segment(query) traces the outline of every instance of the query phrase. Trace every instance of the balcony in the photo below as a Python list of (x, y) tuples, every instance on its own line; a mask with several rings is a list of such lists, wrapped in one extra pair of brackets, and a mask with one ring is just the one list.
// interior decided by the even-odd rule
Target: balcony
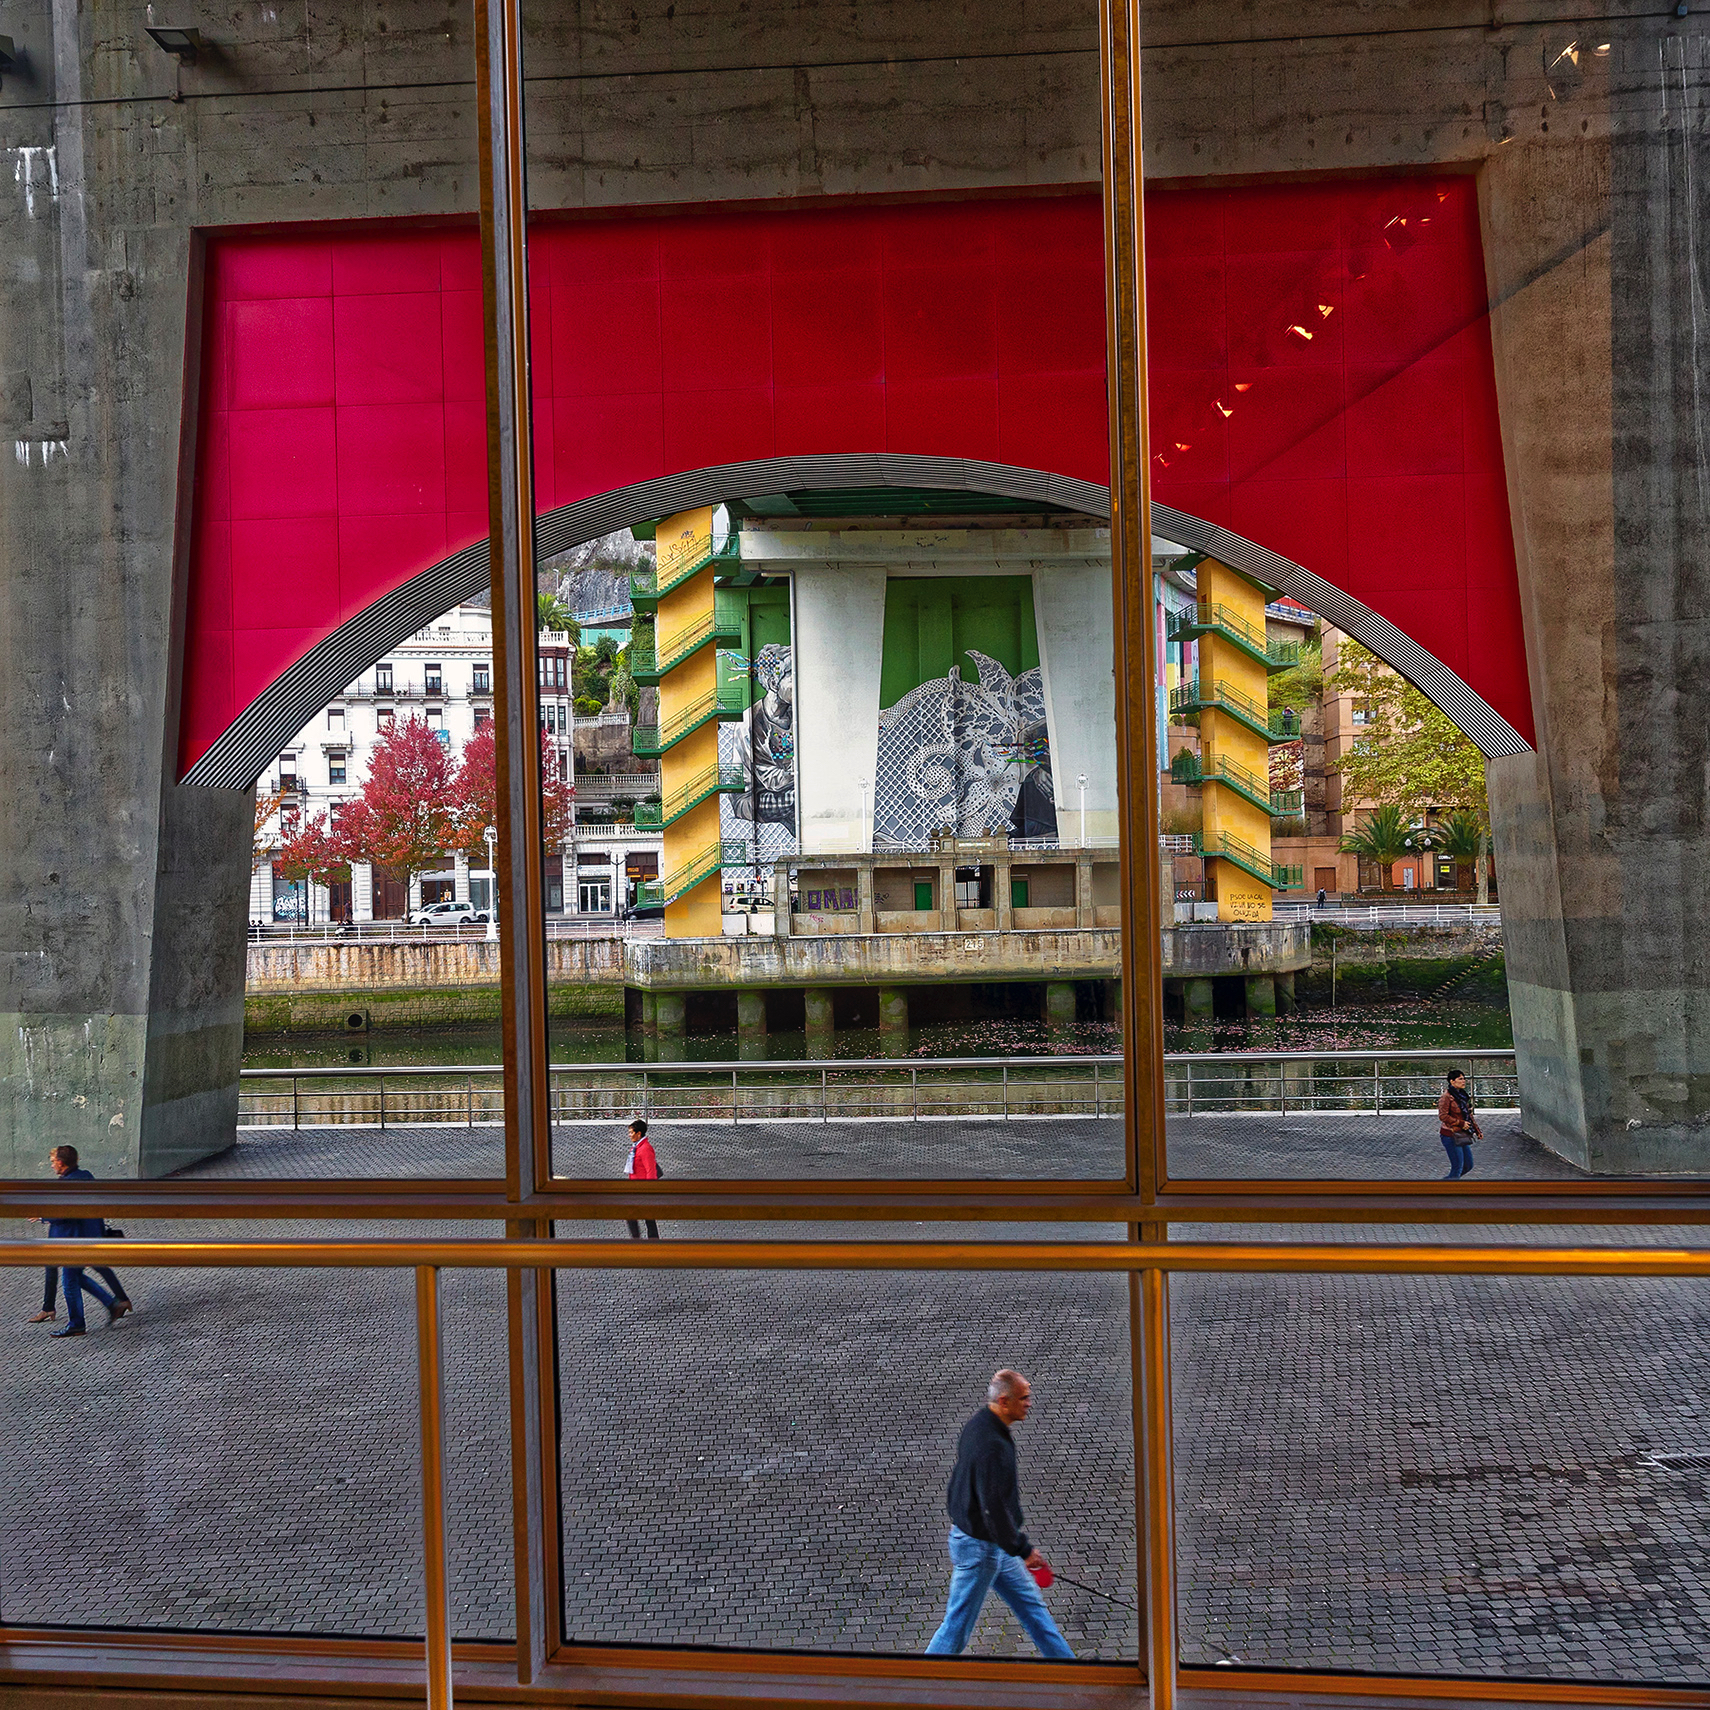
[(1198, 678), (1192, 678), (1170, 691), (1170, 715), (1193, 715), (1207, 709), (1225, 712), (1270, 743), (1276, 744), (1297, 740), (1302, 734), (1300, 716), (1292, 707), (1273, 711), (1224, 679), (1208, 685)]
[(1171, 615), (1166, 626), (1170, 639), (1188, 641), (1210, 633), (1226, 639), (1270, 673), (1286, 670), (1299, 663), (1301, 652), (1300, 643), (1271, 643), (1262, 624), (1256, 626), (1229, 607), (1208, 602), (1202, 602)]
[(655, 637), (650, 640), (636, 639), (631, 646), (631, 675), (636, 683), (643, 686), (657, 686), (661, 679), (704, 647), (720, 640), (738, 640), (741, 634), (739, 619), (722, 617), (715, 611), (661, 641)]
[(1277, 863), (1251, 845), (1225, 832), (1193, 833), (1195, 852), (1206, 857), (1225, 859), (1274, 889), (1298, 889), (1303, 881), (1301, 866)]
[(741, 866), (749, 864), (750, 852), (745, 843), (715, 840), (660, 881), (642, 881), (637, 888), (637, 907), (652, 907), (668, 905), (716, 874), (725, 866)]
[(631, 605), (638, 611), (654, 610), (662, 596), (683, 585), (710, 565), (740, 561), (740, 536), (733, 533), (725, 541), (709, 547), (692, 548), (679, 559), (670, 559), (656, 568), (629, 573)]
[(746, 697), (742, 688), (734, 685), (722, 685), (655, 725), (637, 725), (632, 738), (632, 751), (639, 757), (659, 757), (696, 730), (713, 720), (732, 720), (740, 718), (746, 707)]
[(1279, 791), (1270, 789), (1267, 780), (1221, 755), (1209, 755), (1188, 763), (1179, 761), (1171, 769), (1172, 781), (1197, 789), (1209, 783), (1222, 784), (1274, 818), (1298, 817), (1303, 811), (1303, 790)]
[(640, 803), (635, 807), (634, 824), (638, 830), (662, 830), (714, 795), (739, 792), (747, 788), (747, 775), (744, 767), (714, 765), (706, 768), (659, 803)]

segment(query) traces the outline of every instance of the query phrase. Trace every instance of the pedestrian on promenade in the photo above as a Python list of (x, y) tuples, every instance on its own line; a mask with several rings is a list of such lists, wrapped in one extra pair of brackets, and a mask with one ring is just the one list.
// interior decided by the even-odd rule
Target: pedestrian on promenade
[(1445, 1180), (1455, 1180), (1473, 1172), (1472, 1138), (1484, 1138), (1474, 1115), (1472, 1101), (1464, 1072), (1453, 1068), (1447, 1075), (1445, 1091), (1439, 1099), (1438, 1110), (1440, 1138), (1448, 1155), (1450, 1168)]
[[(647, 1137), (648, 1124), (645, 1119), (639, 1117), (632, 1120), (629, 1129), (630, 1149), (624, 1172), (625, 1177), (634, 1180), (658, 1180), (661, 1174), (655, 1149)], [(631, 1218), (626, 1224), (631, 1239), (641, 1239), (641, 1225)], [(651, 1218), (645, 1220), (648, 1239), (659, 1239), (658, 1224)]]
[(1028, 1416), (1032, 1387), (1022, 1374), (1007, 1368), (998, 1371), (988, 1384), (987, 1403), (962, 1428), (946, 1503), (951, 1523), (948, 1546), (953, 1571), (944, 1620), (926, 1649), (928, 1655), (957, 1655), (966, 1647), (989, 1591), (995, 1589), (1013, 1611), (1037, 1649), (1048, 1659), (1073, 1660), (1073, 1653), (1059, 1631), (1031, 1574), (1048, 1566), (1025, 1532), (1012, 1427)]
[[(134, 1308), (115, 1273), (107, 1267), (95, 1267), (109, 1284), (113, 1293), (88, 1279), (82, 1266), (63, 1266), (60, 1271), (68, 1312), (68, 1326), (51, 1333), (57, 1339), (87, 1334), (82, 1296), (86, 1292), (103, 1304), (109, 1325)], [(104, 1218), (47, 1218), (49, 1239), (100, 1239), (107, 1234)], [(54, 1148), (48, 1160), (56, 1176), (63, 1181), (93, 1181), (92, 1173), (79, 1167), (79, 1153), (74, 1146), (64, 1145)], [(44, 1312), (49, 1307), (44, 1297)]]

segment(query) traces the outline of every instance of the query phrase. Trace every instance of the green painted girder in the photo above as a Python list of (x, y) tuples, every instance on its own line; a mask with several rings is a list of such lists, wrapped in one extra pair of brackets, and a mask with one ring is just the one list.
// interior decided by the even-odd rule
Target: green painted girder
[(656, 686), (662, 678), (704, 648), (720, 640), (740, 640), (740, 617), (721, 615), (715, 608), (714, 612), (667, 638), (661, 646), (656, 639), (650, 644), (632, 640), (630, 667), (632, 679), (639, 685)]
[(632, 736), (632, 752), (639, 757), (656, 757), (662, 755), (694, 732), (713, 720), (729, 721), (741, 718), (746, 708), (746, 696), (741, 686), (721, 685), (656, 725), (635, 726)]
[(637, 610), (654, 610), (660, 598), (685, 583), (710, 565), (740, 560), (740, 536), (733, 531), (724, 542), (671, 567), (662, 576), (657, 568), (630, 572), (630, 593), (632, 604)]
[(750, 852), (745, 843), (714, 841), (668, 876), (658, 881), (644, 881), (637, 887), (637, 907), (667, 906), (726, 867), (749, 865)]
[(1226, 712), (1271, 744), (1293, 741), (1302, 735), (1298, 713), (1287, 707), (1274, 712), (1223, 679), (1209, 685), (1193, 677), (1170, 692), (1170, 713), (1194, 714), (1209, 708)]
[(721, 793), (737, 793), (747, 788), (748, 780), (745, 768), (739, 765), (715, 765), (705, 768), (660, 803), (641, 803), (636, 806), (634, 820), (635, 829), (661, 830), (669, 826), (709, 798)]
[(1285, 818), (1299, 815), (1303, 808), (1303, 791), (1271, 791), (1266, 781), (1220, 754), (1195, 765), (1172, 770), (1173, 780), (1196, 789), (1210, 782), (1225, 785), (1271, 817)]
[(1289, 669), (1299, 663), (1302, 649), (1298, 643), (1271, 643), (1262, 625), (1256, 628), (1232, 609), (1222, 604), (1202, 602), (1171, 615), (1167, 626), (1169, 638), (1179, 640), (1191, 640), (1211, 633), (1226, 639), (1272, 674)]
[(1298, 888), (1302, 882), (1301, 866), (1277, 863), (1249, 844), (1225, 832), (1193, 833), (1194, 851), (1205, 857), (1226, 859), (1273, 889)]

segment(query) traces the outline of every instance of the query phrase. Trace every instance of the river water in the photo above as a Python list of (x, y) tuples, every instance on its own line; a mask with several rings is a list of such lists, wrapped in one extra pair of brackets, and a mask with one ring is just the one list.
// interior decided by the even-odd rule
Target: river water
[[(1164, 1046), (1169, 1052), (1375, 1049), (1507, 1048), (1513, 1040), (1504, 992), (1499, 1001), (1443, 1001), (1413, 996), (1337, 1007), (1307, 1003), (1294, 1015), (1271, 1021), (1221, 1021), (1208, 1026), (1167, 1025)], [(451, 1029), (348, 1035), (253, 1036), (246, 1044), (246, 1067), (304, 1067), (498, 1064), (502, 1053), (498, 1027), (472, 1026)], [(1120, 1052), (1120, 1030), (1102, 1022), (1047, 1029), (1043, 1022), (1011, 1019), (936, 1022), (909, 1030), (909, 1055), (943, 1057)], [(551, 1060), (563, 1064), (644, 1061), (643, 1039), (615, 1020), (554, 1021), (551, 1036)], [(834, 1034), (834, 1059), (871, 1059), (883, 1055), (879, 1030), (852, 1028)], [(739, 1055), (734, 1034), (689, 1036), (682, 1056), (691, 1061), (728, 1061)], [(778, 1062), (807, 1059), (806, 1035), (798, 1031), (769, 1034), (765, 1056)]]

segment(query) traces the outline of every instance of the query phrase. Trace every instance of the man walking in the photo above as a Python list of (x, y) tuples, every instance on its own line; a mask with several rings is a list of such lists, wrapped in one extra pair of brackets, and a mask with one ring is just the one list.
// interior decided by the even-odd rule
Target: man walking
[[(134, 1309), (115, 1273), (107, 1267), (96, 1267), (112, 1288), (113, 1293), (88, 1279), (80, 1265), (60, 1268), (68, 1312), (68, 1326), (52, 1333), (55, 1339), (86, 1335), (83, 1295), (86, 1291), (104, 1305), (109, 1324)], [(107, 1233), (103, 1218), (70, 1218), (47, 1219), (49, 1239), (100, 1239)], [(75, 1146), (63, 1145), (53, 1149), (48, 1162), (61, 1181), (93, 1181), (91, 1172), (79, 1168), (79, 1155)]]
[(1031, 1402), (1031, 1385), (1020, 1373), (1006, 1368), (995, 1373), (988, 1386), (988, 1401), (962, 1429), (948, 1491), (949, 1553), (953, 1570), (945, 1618), (927, 1648), (928, 1655), (957, 1655), (966, 1647), (988, 1593), (994, 1588), (1009, 1606), (1040, 1653), (1050, 1659), (1073, 1660), (1073, 1652), (1062, 1637), (1030, 1573), (1048, 1565), (1024, 1532), (1012, 1427), (1027, 1417)]
[[(624, 1171), (625, 1177), (634, 1180), (658, 1180), (660, 1175), (656, 1152), (647, 1137), (647, 1121), (637, 1116), (630, 1124), (629, 1133), (631, 1145)], [(628, 1233), (632, 1239), (641, 1239), (641, 1226), (635, 1219), (627, 1220)], [(646, 1219), (647, 1236), (655, 1240), (659, 1239), (657, 1224), (654, 1219)]]

